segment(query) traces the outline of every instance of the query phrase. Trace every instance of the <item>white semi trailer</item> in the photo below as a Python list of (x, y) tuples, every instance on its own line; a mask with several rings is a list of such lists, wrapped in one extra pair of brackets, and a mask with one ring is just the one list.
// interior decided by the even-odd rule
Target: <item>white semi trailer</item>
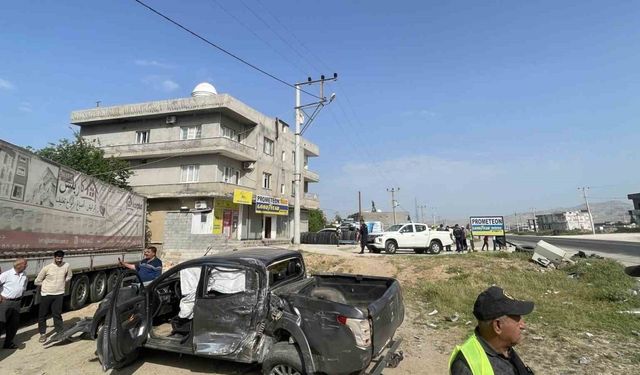
[(141, 260), (145, 239), (146, 198), (132, 192), (111, 185), (62, 165), (40, 157), (25, 149), (0, 140), (0, 267), (2, 271), (10, 269), (16, 258), (23, 257), (28, 260), (28, 288), (22, 300), (22, 312), (27, 311), (34, 305), (39, 303), (37, 289), (33, 282), (39, 271), (53, 260), (53, 251), (65, 250), (65, 261), (69, 263), (74, 274), (66, 289), (66, 304), (69, 309), (78, 309), (88, 303), (101, 300), (113, 286), (116, 280), (119, 258), (135, 263)]

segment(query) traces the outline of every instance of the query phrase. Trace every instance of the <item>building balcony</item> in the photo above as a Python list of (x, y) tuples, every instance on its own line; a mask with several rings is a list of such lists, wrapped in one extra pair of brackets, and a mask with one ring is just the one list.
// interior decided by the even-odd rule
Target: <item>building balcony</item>
[(314, 193), (305, 193), (301, 202), (302, 207), (309, 209), (318, 209), (320, 206), (319, 198), (318, 194)]
[(100, 146), (105, 152), (105, 156), (126, 159), (135, 159), (164, 157), (176, 155), (220, 154), (233, 159), (243, 161), (257, 161), (257, 153), (256, 149), (225, 137), (215, 137), (213, 138), (207, 138), (158, 142), (137, 144), (132, 144), (108, 146)]
[(314, 182), (319, 182), (320, 180), (319, 174), (315, 172), (311, 171), (307, 169), (303, 169), (303, 177), (305, 181)]
[(302, 142), (302, 146), (304, 151), (304, 155), (312, 156), (317, 158), (320, 154), (319, 147), (305, 139), (303, 139)]
[(135, 192), (149, 198), (164, 198), (187, 197), (212, 197), (221, 196), (232, 197), (235, 189), (254, 191), (254, 189), (244, 186), (220, 182), (202, 182), (198, 183), (183, 183), (167, 184), (151, 185), (133, 186), (134, 193)]

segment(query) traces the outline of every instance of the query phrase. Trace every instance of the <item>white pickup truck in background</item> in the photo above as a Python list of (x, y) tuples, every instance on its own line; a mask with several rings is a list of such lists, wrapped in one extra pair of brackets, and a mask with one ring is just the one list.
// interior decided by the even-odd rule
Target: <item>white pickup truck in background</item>
[(421, 254), (425, 252), (437, 254), (446, 246), (452, 245), (453, 241), (449, 232), (432, 230), (426, 224), (418, 223), (406, 223), (390, 226), (388, 230), (377, 236), (371, 245), (376, 253), (384, 250), (390, 254), (394, 254), (399, 249), (413, 249), (416, 253)]

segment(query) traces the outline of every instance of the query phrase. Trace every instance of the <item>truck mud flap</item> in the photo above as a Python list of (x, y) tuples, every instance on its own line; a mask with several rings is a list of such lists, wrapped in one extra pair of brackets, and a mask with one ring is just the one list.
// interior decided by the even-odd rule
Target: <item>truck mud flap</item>
[(378, 375), (382, 374), (384, 369), (388, 367), (394, 368), (398, 366), (399, 364), (404, 358), (403, 352), (398, 350), (399, 347), (403, 339), (396, 339), (398, 340), (393, 340), (387, 344), (386, 351), (383, 351), (380, 356), (372, 361), (375, 365), (371, 371), (366, 373), (366, 375)]
[(76, 341), (82, 338), (85, 334), (89, 334), (91, 330), (92, 324), (92, 319), (88, 318), (84, 318), (76, 323), (74, 326), (66, 330), (53, 341), (51, 337), (45, 344), (44, 343), (45, 347), (49, 347), (69, 341)]

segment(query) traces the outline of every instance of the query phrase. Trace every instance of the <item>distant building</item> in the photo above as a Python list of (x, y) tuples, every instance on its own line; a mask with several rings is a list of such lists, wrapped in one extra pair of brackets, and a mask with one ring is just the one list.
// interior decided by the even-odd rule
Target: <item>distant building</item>
[[(219, 94), (210, 83), (201, 83), (193, 90), (191, 97), (109, 107), (99, 107), (71, 112), (71, 122), (80, 126), (80, 135), (104, 150), (106, 156), (129, 161), (135, 171), (129, 182), (134, 191), (148, 198), (148, 217), (152, 243), (161, 245), (168, 250), (193, 250), (194, 256), (211, 244), (236, 240), (277, 240), (288, 241), (293, 237), (294, 166), (295, 150), (294, 133), (284, 121), (263, 114), (228, 94)], [(301, 232), (308, 229), (308, 210), (319, 208), (319, 202), (316, 194), (309, 193), (309, 185), (319, 181), (319, 175), (308, 168), (309, 158), (319, 156), (318, 146), (302, 138), (303, 163), (301, 189)], [(234, 201), (234, 195), (245, 198)]]
[(579, 211), (570, 211), (547, 214), (536, 215), (538, 230), (552, 230), (563, 231), (578, 230), (591, 231), (591, 223), (588, 211), (584, 210)]
[(628, 199), (632, 200), (634, 209), (633, 210), (629, 210), (629, 214), (631, 218), (631, 222), (633, 223), (640, 224), (640, 193), (635, 193), (633, 194), (628, 194)]

